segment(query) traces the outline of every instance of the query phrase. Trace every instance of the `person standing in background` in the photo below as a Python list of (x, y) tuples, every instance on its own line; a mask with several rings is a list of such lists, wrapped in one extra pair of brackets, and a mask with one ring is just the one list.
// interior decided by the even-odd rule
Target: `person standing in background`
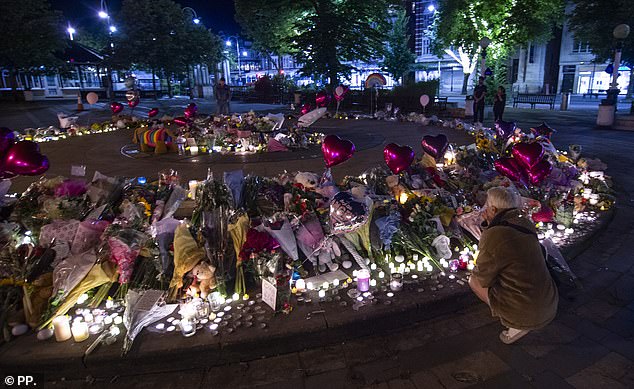
[(474, 123), (478, 122), (483, 124), (484, 116), (485, 100), (487, 89), (484, 83), (484, 77), (480, 76), (478, 84), (474, 89)]
[(216, 85), (214, 89), (214, 93), (217, 103), (217, 114), (229, 114), (229, 103), (231, 99), (231, 91), (229, 86), (225, 83), (225, 79), (223, 76)]
[(494, 121), (502, 121), (506, 102), (506, 98), (505, 89), (503, 86), (499, 86), (496, 94), (494, 98), (493, 113), (494, 111)]

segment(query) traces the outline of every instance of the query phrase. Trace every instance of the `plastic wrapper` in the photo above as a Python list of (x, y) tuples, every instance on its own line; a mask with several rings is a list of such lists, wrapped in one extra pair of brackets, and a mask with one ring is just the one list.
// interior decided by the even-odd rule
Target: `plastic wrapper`
[(123, 346), (122, 353), (124, 356), (131, 349), (133, 342), (137, 335), (147, 326), (171, 314), (177, 308), (178, 304), (164, 304), (164, 291), (156, 290), (145, 290), (139, 291), (129, 290), (126, 296), (126, 309), (123, 316), (123, 322), (127, 330)]
[(296, 261), (299, 259), (298, 252), (297, 242), (290, 223), (286, 218), (284, 218), (276, 223), (272, 223), (270, 224), (266, 223), (259, 226), (259, 227), (273, 237), (279, 244), (282, 249), (292, 260)]
[(174, 241), (174, 234), (176, 228), (181, 222), (171, 217), (162, 220), (153, 224), (152, 228), (152, 232), (155, 237), (159, 250), (159, 255), (163, 274), (167, 277), (171, 277), (173, 273), (173, 262), (169, 253), (171, 247)]
[(187, 198), (187, 190), (179, 186), (175, 185), (173, 188), (169, 198), (164, 207), (163, 213), (161, 218), (163, 219), (168, 218), (173, 216), (180, 206), (183, 201)]
[(90, 251), (70, 256), (55, 267), (53, 274), (53, 287), (54, 285), (53, 295), (63, 300), (81, 281), (89, 272), (95, 263), (96, 261), (96, 256), (93, 251)]
[(189, 231), (186, 224), (183, 223), (178, 225), (175, 230), (174, 245), (174, 273), (170, 285), (171, 292), (170, 294), (171, 298), (175, 297), (178, 290), (183, 287), (183, 278), (185, 274), (191, 270), (204, 258), (205, 254), (203, 249), (199, 247)]
[(58, 242), (62, 241), (72, 243), (76, 236), (80, 223), (78, 220), (55, 220), (53, 223), (43, 226), (40, 231), (39, 244), (42, 246), (47, 246), (51, 244), (53, 240)]
[(85, 220), (79, 224), (76, 234), (71, 245), (71, 254), (78, 254), (87, 251), (96, 246), (101, 236), (106, 228), (109, 224), (107, 221), (89, 220)]
[(379, 235), (383, 245), (387, 249), (389, 249), (391, 245), (393, 235), (398, 231), (400, 225), (401, 219), (401, 215), (397, 212), (393, 212), (388, 215), (375, 220), (376, 225), (379, 230)]
[(109, 237), (107, 242), (110, 250), (111, 255), (110, 259), (117, 265), (119, 276), (118, 282), (123, 285), (130, 281), (134, 267), (135, 261), (148, 238), (146, 234), (133, 229), (122, 229), (114, 236)]
[(233, 200), (233, 204), (234, 208), (238, 208), (242, 203), (242, 196), (244, 185), (244, 176), (242, 170), (235, 170), (237, 171), (224, 172), (223, 180), (225, 184), (231, 192)]

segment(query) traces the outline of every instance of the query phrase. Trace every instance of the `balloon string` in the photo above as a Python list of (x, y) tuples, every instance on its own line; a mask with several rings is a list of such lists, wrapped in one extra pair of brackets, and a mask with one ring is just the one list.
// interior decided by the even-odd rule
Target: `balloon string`
[(366, 264), (364, 259), (363, 259), (352, 245), (348, 239), (344, 237), (342, 237), (339, 239), (343, 246), (348, 250), (355, 260), (360, 267), (365, 270), (370, 270), (368, 266)]

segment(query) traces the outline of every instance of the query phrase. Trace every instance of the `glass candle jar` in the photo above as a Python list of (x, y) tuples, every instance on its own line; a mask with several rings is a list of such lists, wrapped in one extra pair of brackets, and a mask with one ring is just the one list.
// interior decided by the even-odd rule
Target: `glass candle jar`
[(402, 273), (393, 273), (391, 276), (390, 285), (390, 289), (393, 291), (401, 291), (403, 286), (403, 277)]

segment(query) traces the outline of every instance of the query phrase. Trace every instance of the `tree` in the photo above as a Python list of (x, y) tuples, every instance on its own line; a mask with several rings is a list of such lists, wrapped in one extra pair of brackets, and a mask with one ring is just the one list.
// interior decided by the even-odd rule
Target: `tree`
[[(634, 30), (634, 17), (631, 0), (573, 0), (574, 8), (571, 12), (569, 22), (571, 30), (578, 41), (587, 42), (593, 52), (596, 56), (596, 60), (603, 62), (613, 58), (616, 44), (613, 34), (613, 28), (620, 24), (627, 24)], [(627, 92), (627, 98), (631, 97), (634, 90), (634, 34), (632, 34), (623, 42), (621, 62), (630, 67), (630, 80)]]
[(409, 20), (404, 10), (397, 10), (390, 30), (387, 35), (387, 46), (384, 53), (383, 65), (383, 69), (392, 75), (395, 80), (401, 79), (401, 85), (406, 79), (406, 74), (410, 71), (415, 60), (415, 55), (410, 49), (408, 44), (410, 37), (407, 33)]
[[(506, 53), (532, 41), (546, 41), (552, 37), (554, 27), (561, 23), (563, 17), (564, 1), (560, 0), (439, 0), (438, 11), (430, 32), (432, 39), (434, 51), (439, 55), (447, 50), (454, 59), (459, 59), (464, 70), (474, 71), (479, 49), (479, 43), (482, 38), (489, 38), (492, 42), (487, 51), (487, 55), (496, 58), (503, 57)], [(463, 93), (466, 93), (467, 80), (470, 74), (465, 72), (465, 78), (463, 84)]]
[(8, 69), (14, 95), (17, 100), (18, 73), (22, 71), (31, 74), (40, 72), (44, 69), (50, 69), (61, 65), (62, 61), (56, 57), (55, 53), (63, 51), (66, 46), (64, 27), (61, 12), (51, 10), (48, 0), (1, 0), (0, 5), (0, 26), (2, 26), (2, 39), (0, 39), (0, 68)]
[[(271, 61), (279, 72), (282, 68), (281, 57), (290, 53), (289, 37), (293, 36), (293, 23), (301, 16), (301, 3), (284, 0), (238, 0), (234, 2), (236, 11), (235, 18), (248, 38), (253, 41), (253, 49), (269, 57)], [(272, 55), (277, 55), (278, 62), (272, 60)]]
[(353, 67), (350, 63), (354, 61), (368, 62), (381, 57), (389, 23), (387, 19), (388, 10), (392, 2), (387, 0), (305, 0), (296, 2), (302, 6), (302, 16), (293, 23), (293, 31), (297, 34), (287, 39), (291, 49), (291, 53), (295, 60), (302, 64), (302, 74), (327, 78), (333, 87), (339, 84), (341, 76), (349, 76)]

